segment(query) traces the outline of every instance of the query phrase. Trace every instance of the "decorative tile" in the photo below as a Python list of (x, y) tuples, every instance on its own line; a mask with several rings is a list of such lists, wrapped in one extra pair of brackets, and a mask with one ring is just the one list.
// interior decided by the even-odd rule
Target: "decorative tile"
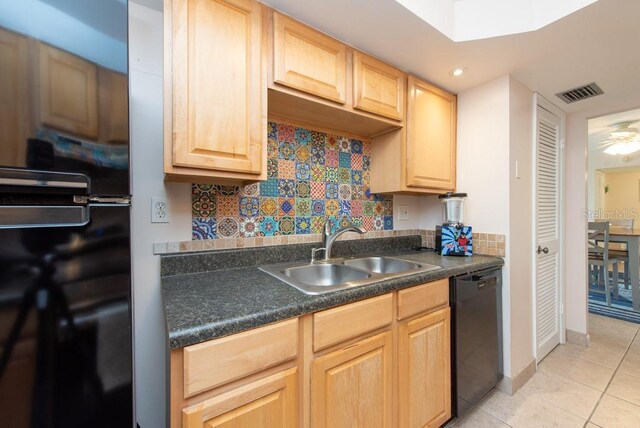
[(363, 149), (363, 145), (362, 141), (356, 140), (351, 140), (351, 152), (355, 154), (362, 154)]
[(278, 198), (278, 216), (295, 216), (295, 198)]
[(254, 184), (249, 184), (240, 188), (240, 195), (242, 196), (257, 197), (259, 196), (259, 187), (258, 183), (252, 183)]
[(307, 234), (311, 233), (311, 217), (296, 217), (295, 222), (296, 229), (295, 232), (297, 234)]
[(311, 212), (312, 210), (312, 216), (320, 216), (324, 217), (325, 213), (325, 199), (317, 200), (314, 199), (312, 202)]
[(352, 168), (351, 161), (351, 153), (347, 152), (341, 152), (343, 151), (339, 152), (339, 167), (344, 168)]
[(217, 213), (219, 216), (234, 217), (239, 217), (239, 198), (237, 195), (233, 196), (229, 196), (219, 195), (217, 198)]
[(314, 199), (320, 199), (324, 200), (325, 199), (326, 191), (326, 186), (325, 182), (320, 182), (312, 181), (311, 184), (311, 197)]
[(325, 166), (316, 164), (311, 166), (311, 180), (317, 182), (324, 182), (325, 180)]
[(239, 228), (239, 222), (236, 218), (230, 217), (223, 217), (218, 220), (217, 226), (217, 234), (219, 237), (230, 238), (234, 238), (238, 236)]
[[(250, 240), (224, 243), (220, 248), (238, 246), (263, 244), (262, 237), (273, 237), (281, 235), (306, 235), (312, 233), (321, 233), (327, 219), (332, 222), (334, 229), (351, 221), (364, 227), (368, 230), (384, 230), (389, 231), (393, 229), (393, 210), (392, 197), (372, 194), (369, 188), (371, 143), (341, 136), (298, 128), (290, 125), (269, 122), (267, 126), (267, 180), (243, 186), (232, 186), (197, 184), (192, 185), (192, 240), (224, 238), (253, 238)], [(284, 242), (299, 242), (290, 238)], [(203, 246), (189, 246), (194, 250)]]
[(204, 218), (194, 217), (192, 220), (192, 237), (194, 240), (211, 239), (216, 239), (216, 218)]
[(293, 126), (288, 125), (284, 124), (278, 124), (277, 127), (278, 131), (277, 138), (279, 142), (293, 142), (295, 141), (294, 130)]
[(337, 167), (339, 166), (339, 152), (335, 150), (329, 150), (329, 149), (325, 151), (325, 164), (326, 166)]
[(338, 171), (338, 179), (339, 183), (348, 184), (352, 183), (351, 182), (351, 170), (350, 168), (346, 168), (340, 167)]
[(276, 159), (267, 159), (267, 177), (271, 179), (272, 178), (277, 179), (278, 175), (278, 160)]
[(363, 168), (363, 155), (353, 153), (355, 154), (351, 154), (351, 168), (355, 170), (362, 170)]
[(276, 198), (267, 197), (261, 198), (260, 207), (260, 216), (273, 216), (277, 215), (278, 208), (278, 204)]
[(326, 166), (325, 169), (325, 177), (324, 182), (329, 182), (338, 183), (338, 169), (339, 168), (335, 167)]
[(295, 142), (302, 145), (307, 145), (311, 140), (311, 132), (303, 128), (296, 128), (295, 131)]
[(295, 160), (295, 151), (294, 144), (290, 142), (284, 141), (280, 141), (278, 149), (278, 159), (285, 160)]
[(343, 152), (347, 153), (351, 153), (351, 142), (348, 138), (344, 137), (336, 137), (336, 142), (340, 151)]
[(295, 221), (294, 217), (287, 216), (285, 217), (281, 217), (279, 220), (279, 230), (281, 235), (293, 235), (295, 232)]
[(290, 179), (278, 179), (278, 197), (295, 197), (295, 181)]
[(308, 162), (309, 159), (311, 155), (311, 152), (308, 146), (304, 145), (301, 145), (296, 148), (296, 160), (300, 162)]
[(325, 149), (322, 147), (311, 146), (311, 154), (310, 163), (324, 165), (325, 163)]
[(216, 217), (216, 196), (206, 192), (200, 193), (192, 193), (192, 216), (201, 218)]
[(265, 181), (260, 182), (259, 186), (260, 188), (260, 197), (274, 197), (278, 196), (278, 180), (274, 178), (270, 178)]
[(336, 216), (339, 214), (340, 206), (339, 201), (335, 199), (329, 199), (325, 201), (325, 216), (331, 217), (332, 216)]
[(298, 196), (295, 200), (295, 211), (297, 216), (305, 216), (310, 217), (312, 214), (312, 200), (309, 198), (298, 198)]
[(296, 184), (296, 197), (303, 198), (309, 198), (311, 195), (311, 186), (309, 181), (297, 181)]
[(212, 185), (212, 190), (216, 193), (223, 196), (234, 196), (238, 194), (240, 189), (239, 186)]
[(260, 232), (260, 217), (254, 217), (246, 218), (240, 218), (239, 231), (239, 237), (253, 237), (257, 236)]
[(329, 182), (325, 183), (325, 198), (328, 199), (337, 199), (338, 197), (338, 184), (336, 183)]
[(351, 185), (349, 184), (340, 184), (339, 187), (338, 194), (338, 198), (341, 200), (346, 200), (350, 201), (351, 199)]
[(240, 214), (241, 217), (255, 217), (259, 215), (259, 211), (260, 207), (259, 200), (257, 197), (241, 197), (239, 202)]
[(278, 159), (278, 179), (290, 179), (292, 180), (296, 178), (296, 165), (294, 160), (290, 160)]
[(310, 168), (309, 164), (301, 162), (296, 162), (295, 167), (295, 179), (298, 180), (309, 180), (311, 177)]
[(374, 230), (378, 231), (379, 230), (384, 230), (384, 218), (381, 216), (375, 216), (374, 219)]
[(349, 216), (352, 214), (351, 211), (351, 201), (349, 200), (339, 200), (339, 215), (342, 216)]

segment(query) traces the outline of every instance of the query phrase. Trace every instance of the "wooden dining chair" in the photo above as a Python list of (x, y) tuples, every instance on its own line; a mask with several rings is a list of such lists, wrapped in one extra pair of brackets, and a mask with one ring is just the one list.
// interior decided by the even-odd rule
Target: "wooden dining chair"
[[(625, 288), (629, 289), (631, 285), (630, 280), (630, 268), (628, 251), (625, 244), (619, 243), (612, 243), (609, 247), (609, 255), (612, 256), (617, 257), (622, 264), (623, 262), (623, 280)], [(634, 219), (613, 219), (608, 221), (611, 227), (619, 227), (630, 230), (634, 229)]]
[[(604, 292), (607, 305), (611, 307), (611, 291), (617, 300), (618, 295), (618, 264), (620, 260), (616, 257), (609, 254), (609, 228), (610, 226), (608, 222), (589, 222), (587, 239), (588, 243), (588, 277), (589, 279), (588, 284), (589, 290), (600, 293), (600, 284), (604, 284)], [(609, 267), (612, 267), (613, 273), (613, 277), (609, 279)], [(591, 285), (594, 280), (598, 290), (592, 290)]]

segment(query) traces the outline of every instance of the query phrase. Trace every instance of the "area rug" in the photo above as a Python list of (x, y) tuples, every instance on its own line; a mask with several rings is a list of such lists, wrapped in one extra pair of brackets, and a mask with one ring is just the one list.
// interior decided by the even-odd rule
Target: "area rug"
[(625, 289), (623, 284), (619, 284), (618, 298), (616, 299), (612, 296), (612, 302), (611, 306), (607, 306), (606, 302), (605, 295), (590, 290), (588, 298), (588, 309), (590, 313), (601, 315), (622, 320), (640, 324), (640, 312), (632, 310), (632, 301), (631, 290)]

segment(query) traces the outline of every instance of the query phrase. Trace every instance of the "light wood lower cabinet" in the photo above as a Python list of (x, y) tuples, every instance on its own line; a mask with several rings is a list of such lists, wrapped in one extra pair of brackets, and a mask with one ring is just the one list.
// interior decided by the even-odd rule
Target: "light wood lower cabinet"
[(267, 428), (271, 427), (288, 428), (295, 428), (297, 424), (297, 369), (293, 368), (253, 382), (185, 409), (183, 413), (183, 428)]
[(451, 417), (451, 378), (450, 355), (450, 308), (445, 308), (433, 313), (399, 325), (398, 332), (399, 407), (399, 428), (439, 427)]
[[(296, 318), (180, 349), (171, 351), (171, 428), (212, 428), (216, 427), (241, 428), (342, 428), (439, 427), (451, 416), (450, 311), (446, 297), (448, 290), (445, 279)], [(328, 331), (344, 329), (344, 334), (327, 335)]]
[(316, 359), (312, 362), (311, 426), (320, 428), (381, 427), (392, 427), (392, 333), (389, 331), (364, 340)]

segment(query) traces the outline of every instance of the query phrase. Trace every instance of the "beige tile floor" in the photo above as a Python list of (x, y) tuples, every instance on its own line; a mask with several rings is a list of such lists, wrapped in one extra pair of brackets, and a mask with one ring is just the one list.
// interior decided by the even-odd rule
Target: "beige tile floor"
[(509, 428), (583, 427), (590, 428), (640, 428), (640, 325), (589, 314), (589, 331), (591, 338), (591, 346), (587, 348), (570, 344), (557, 346), (539, 365), (537, 373), (513, 396), (494, 390), (474, 409), (465, 417), (450, 424), (446, 427), (482, 428), (487, 427)]

